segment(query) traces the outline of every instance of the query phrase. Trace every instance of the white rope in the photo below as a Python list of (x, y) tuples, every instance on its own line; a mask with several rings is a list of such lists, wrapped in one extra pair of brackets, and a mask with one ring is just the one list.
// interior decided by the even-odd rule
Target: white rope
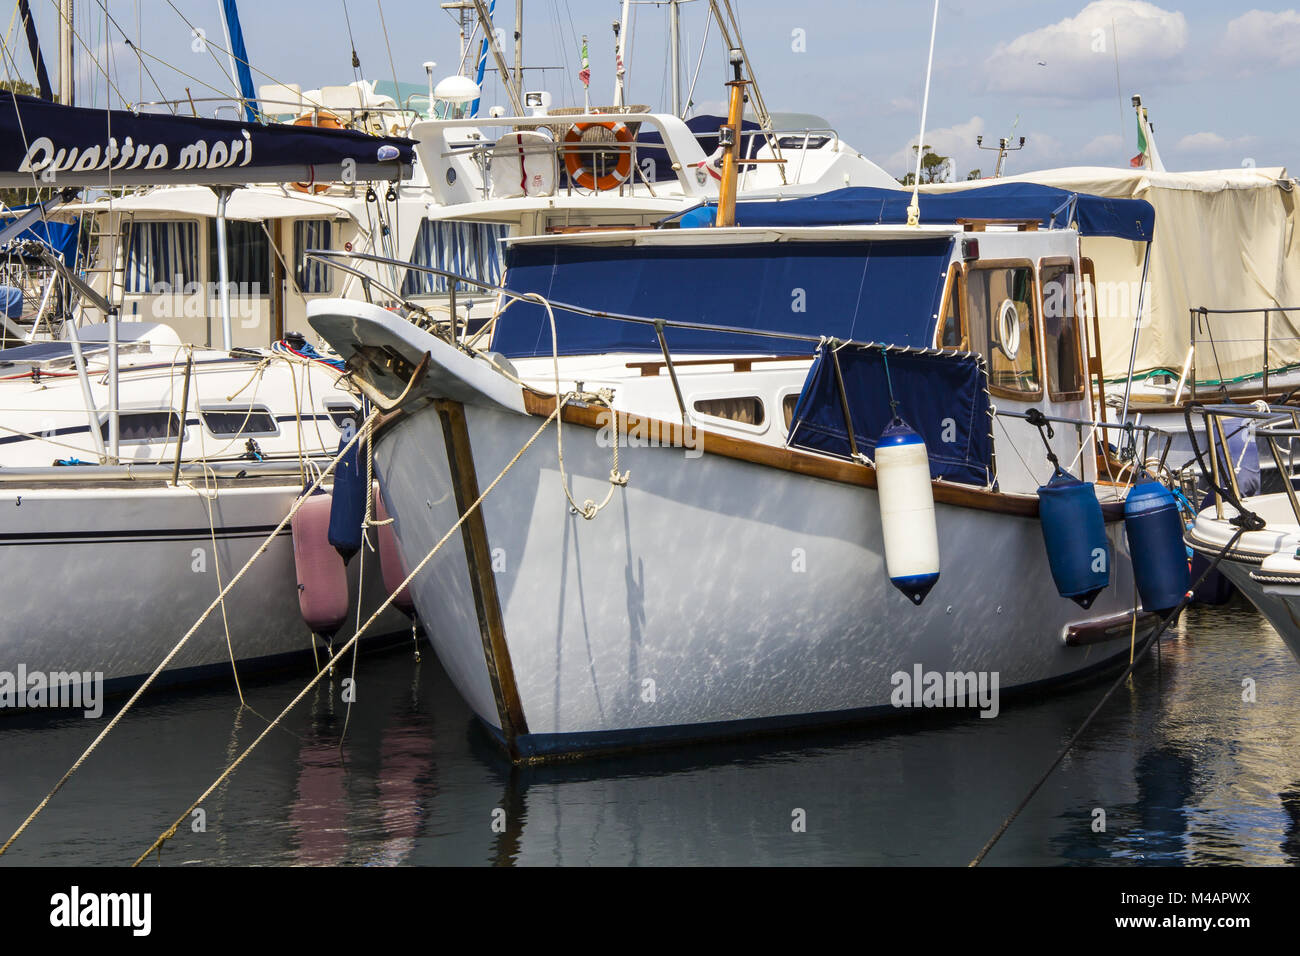
[[(620, 474), (618, 470), (619, 458), (619, 446), (618, 413), (612, 409), (612, 395), (598, 392), (592, 397), (604, 403), (614, 416), (613, 463), (609, 477), (610, 487), (604, 499), (597, 505), (593, 499), (586, 499), (580, 507), (571, 494), (565, 469), (562, 441), (562, 418), (557, 423), (557, 456), (561, 482), (565, 495), (574, 511), (590, 521), (609, 504), (617, 487), (627, 486), (630, 476), (630, 471)], [(558, 348), (556, 328), (552, 307), (548, 300), (535, 292), (523, 296), (539, 303), (547, 310), (552, 336), (552, 350), (556, 412), (557, 417), (566, 399), (561, 397), (558, 359)]]
[[(178, 828), (238, 767), (294, 707), (319, 683), (325, 672), (341, 659), (396, 598), (426, 566), (449, 539), (453, 536), (553, 421), (558, 423), (563, 405), (568, 401), (567, 397), (557, 402), (556, 408), (480, 495), (375, 611), (365, 623), (328, 661), (325, 669), (318, 670), (317, 674), (259, 735), (240, 756), (223, 771), (217, 778), (132, 865), (137, 866), (175, 834)], [(375, 419), (375, 413), (367, 421), (367, 427)]]
[(230, 592), (288, 524), (302, 505), (315, 491), (325, 476), (331, 473), (346, 453), (365, 431), (371, 427), (379, 413), (375, 411), (366, 421), (353, 438), (335, 457), (316, 482), (296, 501), (284, 518), (262, 542), (254, 553), (180, 640), (173, 647), (139, 688), (23, 822), (0, 848), (1, 857), (30, 825), (99, 745), (125, 716)]

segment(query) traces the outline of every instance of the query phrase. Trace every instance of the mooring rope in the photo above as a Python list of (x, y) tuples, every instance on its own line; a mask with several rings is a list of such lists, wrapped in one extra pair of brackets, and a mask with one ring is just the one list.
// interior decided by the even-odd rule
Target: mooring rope
[[(1130, 676), (1154, 646), (1158, 645), (1161, 636), (1171, 623), (1176, 620), (1191, 600), (1193, 594), (1232, 548), (1247, 529), (1243, 527), (1238, 529), (1231, 539), (1220, 551), (1176, 607), (1167, 615), (1144, 648), (1109, 688), (1030, 790), (968, 865), (974, 867), (980, 865), (987, 855), (1029, 803), (1079, 739), (1112, 695)], [(1136, 622), (1136, 606), (1134, 612)]]
[[(173, 823), (169, 828), (161, 833), (154, 842), (131, 866), (136, 867), (168, 840), (174, 837), (179, 826), (229, 777), (260, 743), (307, 695), (392, 603), (473, 513), (553, 421), (558, 421), (562, 409), (569, 399), (568, 394), (557, 401), (557, 407), (537, 429), (501, 471), (425, 556), (374, 612), (361, 628), (346, 642), (266, 728), (253, 741)], [(367, 425), (374, 419), (373, 413)]]
[(289, 523), (302, 505), (317, 489), (327, 475), (331, 474), (341, 459), (372, 426), (379, 414), (376, 409), (348, 443), (344, 446), (316, 480), (293, 505), (284, 518), (262, 542), (250, 558), (210, 604), (200, 617), (174, 646), (134, 694), (16, 830), (0, 848), (0, 857), (17, 840), (100, 744), (125, 716), (219, 605), (223, 604), (225, 597), (243, 577)]

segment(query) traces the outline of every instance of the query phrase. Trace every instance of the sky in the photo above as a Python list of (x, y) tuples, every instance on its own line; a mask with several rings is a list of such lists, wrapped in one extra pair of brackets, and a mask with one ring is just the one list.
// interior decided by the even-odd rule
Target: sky
[[(1300, 170), (1300, 13), (1294, 8), (1196, 0), (1154, 3), (1143, 0), (941, 0), (924, 143), (952, 160), (959, 178), (976, 168), (990, 174), (996, 154), (976, 149), (975, 137), (1026, 136), (1026, 147), (1007, 158), (1008, 174), (1066, 165), (1125, 166), (1138, 149), (1130, 94), (1141, 93), (1168, 170), (1285, 166)], [(819, 114), (851, 145), (897, 177), (906, 173), (920, 126), (932, 11), (930, 3), (731, 0), (768, 109)], [(353, 42), (365, 78), (425, 84), (424, 61), (436, 60), (435, 79), (457, 71), (461, 54), (456, 22), (433, 0), (237, 0), (256, 83), (295, 82), (306, 88), (351, 82)], [(75, 0), (74, 24), (78, 37), (78, 100), (85, 105), (172, 98), (213, 96), (232, 92), (218, 0)], [(610, 25), (619, 15), (620, 0), (524, 0), (524, 63), (534, 67), (527, 88), (550, 90), (555, 105), (582, 105), (578, 52), (583, 34), (589, 37), (593, 104), (612, 101), (615, 49)], [(670, 107), (667, 4), (642, 1), (633, 5), (627, 102)], [(725, 56), (715, 24), (702, 51), (709, 0), (681, 3), (683, 90), (695, 79), (695, 112), (721, 112), (724, 100)], [(47, 60), (57, 56), (57, 0), (31, 0)], [(11, 26), (6, 35), (5, 70), (30, 81), (35, 78), (21, 29)], [(497, 21), (512, 56), (514, 2), (499, 0)], [(486, 85), (484, 105), (507, 102), (492, 79)], [(146, 53), (144, 72), (127, 39)]]

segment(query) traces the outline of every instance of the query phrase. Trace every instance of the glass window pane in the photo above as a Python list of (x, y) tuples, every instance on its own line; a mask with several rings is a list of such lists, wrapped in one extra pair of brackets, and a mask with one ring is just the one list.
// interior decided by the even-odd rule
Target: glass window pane
[(975, 348), (987, 357), (989, 368), (990, 386), (1017, 392), (1038, 393), (1041, 389), (1033, 305), (1034, 291), (1034, 272), (1030, 266), (971, 268), (967, 280), (968, 302), (968, 324)]
[(318, 260), (308, 260), (305, 254), (309, 249), (332, 249), (332, 224), (328, 219), (298, 220), (294, 222), (295, 277), (302, 294), (322, 294), (332, 291), (333, 271), (325, 263)]
[(146, 293), (166, 291), (166, 286), (178, 293), (182, 292), (186, 284), (198, 281), (197, 222), (137, 221), (129, 226), (130, 233), (125, 274), (125, 291), (129, 293)]
[(1043, 313), (1047, 379), (1051, 397), (1078, 397), (1083, 389), (1078, 327), (1076, 278), (1072, 264), (1044, 265), (1040, 273), (1043, 293)]

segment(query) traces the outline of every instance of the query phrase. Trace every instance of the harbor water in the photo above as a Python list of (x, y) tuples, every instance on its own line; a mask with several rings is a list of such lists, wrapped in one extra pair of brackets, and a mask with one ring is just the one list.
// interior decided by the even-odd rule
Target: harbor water
[[(351, 713), (341, 699), (346, 668), (321, 684), (183, 824), (154, 861), (163, 865), (536, 865), (819, 864), (964, 865), (975, 855), (1091, 711), (1113, 678), (1004, 707), (994, 720), (952, 710), (855, 730), (782, 736), (529, 768), (512, 768), (472, 716), (427, 648), (417, 664), (409, 647), (360, 657)], [(1265, 621), (1244, 602), (1191, 610), (1109, 702), (987, 859), (985, 865), (1300, 864), (1300, 667)], [(110, 735), (4, 858), (0, 864), (119, 865), (134, 861), (259, 733), (311, 676), (310, 664), (301, 671), (245, 682), (243, 708), (232, 686), (151, 694)], [(11, 834), (123, 703), (115, 699), (100, 719), (19, 715), (0, 720), (0, 829)]]

